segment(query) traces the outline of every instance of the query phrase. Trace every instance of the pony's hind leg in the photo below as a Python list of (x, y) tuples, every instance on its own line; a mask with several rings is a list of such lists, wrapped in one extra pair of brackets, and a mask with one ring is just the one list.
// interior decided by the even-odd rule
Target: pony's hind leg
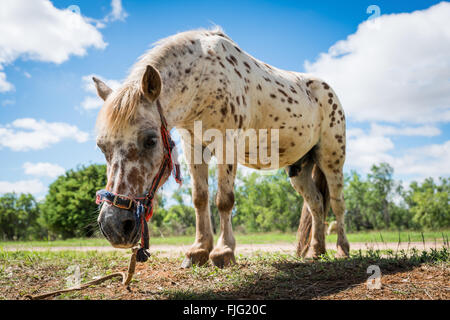
[(320, 168), (326, 179), (330, 196), (330, 203), (332, 210), (336, 217), (338, 238), (337, 243), (337, 256), (342, 257), (348, 256), (349, 250), (349, 245), (345, 234), (344, 217), (345, 207), (343, 193), (343, 168), (345, 159), (346, 125), (344, 111), (340, 102), (334, 90), (326, 83), (318, 79), (311, 78), (309, 86), (317, 100), (322, 110), (322, 130), (319, 144), (315, 147), (314, 158), (316, 163)]
[(326, 178), (330, 195), (330, 202), (331, 208), (336, 217), (337, 243), (337, 252), (336, 257), (348, 257), (349, 253), (349, 244), (345, 232), (345, 223), (344, 219), (345, 207), (343, 192), (344, 179), (343, 172), (343, 149), (339, 147), (339, 150), (327, 150), (320, 146), (316, 151), (316, 155), (318, 163), (322, 171)]
[(234, 205), (234, 183), (236, 171), (236, 164), (217, 164), (218, 178), (218, 189), (216, 197), (216, 203), (220, 216), (220, 233), (217, 244), (214, 249), (210, 254), (210, 258), (214, 265), (218, 267), (223, 267), (236, 262), (234, 253), (235, 247), (235, 239), (233, 233), (231, 219), (232, 209)]
[(326, 253), (324, 221), (325, 217), (323, 196), (317, 187), (312, 177), (314, 162), (310, 154), (307, 155), (295, 163), (295, 164), (286, 168), (290, 179), (291, 184), (298, 193), (301, 194), (311, 213), (312, 218), (311, 242), (307, 252), (302, 253), (303, 257), (316, 259), (322, 254)]

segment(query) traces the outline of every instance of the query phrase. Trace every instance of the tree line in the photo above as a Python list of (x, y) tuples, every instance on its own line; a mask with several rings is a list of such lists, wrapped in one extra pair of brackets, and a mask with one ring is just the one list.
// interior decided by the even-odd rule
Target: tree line
[[(345, 177), (344, 193), (346, 204), (345, 223), (348, 232), (385, 229), (404, 230), (444, 229), (450, 227), (449, 192), (449, 178), (440, 178), (436, 181), (430, 177), (421, 182), (411, 182), (406, 189), (401, 182), (393, 180), (393, 169), (387, 162), (372, 166), (368, 174), (364, 177), (353, 171)], [(30, 194), (7, 193), (0, 197), (0, 240), (48, 239), (99, 236), (97, 222), (98, 208), (95, 202), (95, 193), (106, 185), (106, 166), (94, 164), (70, 170), (56, 179), (50, 186), (45, 199), (38, 201)], [(303, 202), (302, 198), (292, 187), (284, 170), (279, 170), (275, 174), (267, 175), (257, 172), (246, 174), (238, 170), (235, 191), (235, 205), (233, 209), (233, 228), (238, 232), (268, 232), (272, 231), (291, 232), (297, 230)], [(175, 190), (170, 200), (158, 194), (155, 213), (150, 223), (151, 232), (154, 236), (185, 235), (195, 233), (195, 214), (192, 204), (189, 176), (184, 168), (184, 185)], [(219, 213), (214, 201), (217, 188), (216, 167), (211, 167), (209, 174), (211, 217), (214, 230), (219, 228)], [(327, 215), (327, 220), (334, 220), (332, 212)]]

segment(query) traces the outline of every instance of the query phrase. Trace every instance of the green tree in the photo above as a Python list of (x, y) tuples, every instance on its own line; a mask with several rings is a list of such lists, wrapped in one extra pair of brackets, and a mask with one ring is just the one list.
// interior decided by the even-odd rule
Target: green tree
[(65, 174), (60, 176), (50, 185), (49, 190), (44, 202), (41, 207), (43, 219), (50, 232), (63, 238), (92, 236), (98, 229), (97, 222), (98, 208), (95, 202), (95, 197), (96, 191), (105, 187), (107, 181), (106, 174), (106, 165), (95, 165), (82, 166), (74, 170), (68, 170)]
[(254, 172), (249, 175), (243, 175), (238, 171), (238, 180), (236, 184), (236, 203), (233, 221), (234, 226), (243, 226), (246, 231), (258, 232), (265, 231), (290, 231), (297, 230), (303, 202), (302, 198), (292, 187), (284, 170), (278, 170), (276, 174), (270, 175), (264, 175)]
[(14, 193), (8, 193), (0, 197), (0, 232), (2, 240), (26, 240), (40, 238), (45, 234), (44, 228), (40, 225), (38, 220), (39, 216), (39, 208), (35, 199), (31, 194), (22, 194), (18, 195)]
[(373, 220), (375, 228), (378, 229), (383, 227), (388, 228), (390, 227), (390, 213), (389, 209), (392, 198), (392, 191), (394, 187), (394, 182), (392, 177), (393, 173), (393, 168), (387, 163), (382, 163), (379, 165), (372, 165), (371, 171), (368, 175), (369, 190), (366, 194), (366, 200), (368, 204), (369, 214), (373, 215)]
[(358, 231), (366, 229), (373, 229), (374, 227), (368, 214), (366, 199), (366, 195), (368, 191), (368, 184), (366, 181), (362, 181), (360, 176), (354, 171), (351, 172), (351, 177), (346, 177), (346, 185), (344, 189), (344, 194), (346, 209), (346, 213), (345, 217), (346, 225), (348, 231)]
[(183, 196), (184, 190), (182, 189), (178, 189), (174, 192), (173, 197), (176, 203), (169, 208), (163, 213), (164, 215), (162, 218), (161, 224), (162, 230), (167, 230), (170, 234), (181, 235), (191, 234), (194, 233), (195, 227), (195, 211), (192, 206), (184, 204)]
[(400, 182), (398, 183), (395, 189), (395, 196), (397, 199), (398, 204), (391, 202), (389, 208), (391, 216), (391, 226), (395, 226), (397, 230), (409, 229), (413, 229), (418, 228), (418, 224), (413, 221), (413, 213), (409, 209), (407, 204), (405, 200), (407, 193), (404, 189)]
[(421, 185), (416, 182), (412, 182), (410, 185), (410, 189), (405, 198), (405, 199), (408, 204), (413, 217), (413, 222), (424, 228), (435, 229), (446, 228), (450, 227), (449, 191), (450, 186), (448, 178), (439, 178), (440, 184), (436, 184), (432, 178), (427, 178)]

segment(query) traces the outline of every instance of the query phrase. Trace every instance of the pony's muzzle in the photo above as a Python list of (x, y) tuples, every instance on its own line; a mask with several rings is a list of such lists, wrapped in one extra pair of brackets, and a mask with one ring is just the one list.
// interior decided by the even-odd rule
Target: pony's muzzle
[(139, 230), (139, 226), (133, 211), (119, 208), (106, 203), (104, 203), (101, 208), (98, 220), (99, 226), (103, 234), (112, 246), (119, 248), (130, 248), (134, 246), (138, 243), (140, 235)]

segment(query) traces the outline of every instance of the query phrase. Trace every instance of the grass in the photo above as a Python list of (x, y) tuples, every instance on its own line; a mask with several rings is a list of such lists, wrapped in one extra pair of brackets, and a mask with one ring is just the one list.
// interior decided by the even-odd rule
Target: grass
[[(149, 261), (143, 264), (138, 264), (135, 276), (129, 291), (124, 289), (117, 281), (109, 280), (103, 284), (81, 291), (63, 294), (55, 299), (266, 299), (430, 299), (450, 299), (450, 293), (448, 289), (450, 251), (445, 248), (422, 251), (413, 249), (409, 251), (352, 251), (349, 259), (336, 259), (330, 252), (314, 263), (308, 262), (289, 254), (260, 252), (252, 255), (237, 257), (237, 264), (227, 268), (221, 269), (210, 265), (188, 269), (179, 269), (182, 257), (170, 258), (153, 255)], [(56, 252), (10, 251), (0, 251), (0, 299), (21, 299), (27, 294), (37, 294), (67, 287), (67, 278), (72, 275), (74, 265), (80, 266), (82, 282), (119, 270), (126, 270), (129, 255), (115, 252), (82, 252), (69, 250)], [(378, 290), (368, 290), (366, 283), (368, 277), (367, 268), (371, 265), (378, 265), (382, 274), (382, 288)]]
[[(351, 233), (347, 234), (349, 242), (359, 242), (363, 243), (370, 242), (399, 242), (400, 235), (400, 242), (422, 242), (422, 234), (425, 241), (443, 241), (443, 237), (448, 238), (450, 234), (450, 230), (444, 230), (442, 231), (427, 231), (422, 233), (417, 231), (405, 231), (401, 232), (391, 231), (377, 231), (369, 232)], [(0, 247), (66, 247), (107, 246), (111, 246), (105, 238), (79, 238), (73, 239), (49, 241), (6, 241), (0, 242)], [(292, 232), (290, 233), (268, 233), (246, 234), (235, 234), (237, 244), (258, 244), (281, 243), (296, 243), (296, 234)], [(151, 237), (151, 245), (190, 245), (194, 241), (194, 236), (171, 236), (169, 237)], [(326, 241), (332, 243), (336, 242), (337, 235), (333, 234), (326, 237)]]

